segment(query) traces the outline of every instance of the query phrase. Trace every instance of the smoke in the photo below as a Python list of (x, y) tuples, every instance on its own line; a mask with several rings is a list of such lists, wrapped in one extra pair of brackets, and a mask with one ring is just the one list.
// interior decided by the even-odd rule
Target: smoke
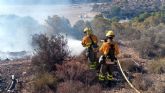
[[(4, 53), (8, 52), (30, 51), (34, 51), (31, 45), (32, 35), (40, 33), (45, 33), (52, 34), (48, 31), (45, 25), (49, 26), (53, 32), (58, 31), (63, 34), (67, 34), (68, 36), (69, 37), (73, 37), (74, 38), (69, 38), (68, 39), (68, 45), (70, 48), (72, 55), (78, 55), (84, 50), (81, 45), (81, 40), (76, 40), (81, 38), (81, 32), (75, 30), (82, 30), (80, 29), (74, 28), (70, 22), (75, 22), (81, 19), (78, 16), (82, 13), (87, 12), (91, 11), (90, 10), (89, 6), (85, 5), (81, 6), (70, 6), (70, 4), (78, 0), (0, 0), (0, 6), (1, 4), (0, 11), (0, 42), (1, 40), (0, 47), (0, 58), (2, 53), (4, 58), (6, 54)], [(53, 15), (57, 15), (61, 17), (60, 18), (58, 17), (56, 18), (63, 21), (59, 21), (60, 24), (55, 20), (54, 19), (52, 23)], [(57, 5), (59, 4), (69, 4), (67, 5)], [(46, 23), (45, 19), (46, 20), (48, 21)], [(44, 23), (42, 22), (40, 21), (44, 21)], [(67, 19), (63, 18), (66, 17)], [(38, 4), (37, 5), (37, 6), (34, 5)], [(56, 23), (57, 22), (57, 24), (53, 24)], [(75, 38), (76, 38), (77, 39), (72, 39)], [(47, 16), (52, 16), (50, 17)], [(63, 17), (60, 16), (65, 16)]]
[(81, 29), (81, 26), (77, 27), (75, 27), (75, 28), (71, 26), (69, 20), (63, 17), (60, 17), (56, 15), (55, 15), (51, 17), (48, 17), (47, 21), (46, 19), (47, 25), (49, 27), (46, 27), (50, 30), (47, 31), (47, 34), (51, 35), (56, 34), (61, 34), (65, 36), (66, 36), (66, 37), (68, 41), (68, 45), (71, 52), (71, 55), (79, 55), (83, 52), (84, 48), (82, 47), (81, 42), (79, 39), (80, 39), (81, 35), (82, 32), (76, 30), (80, 27)]
[(31, 51), (31, 45), (30, 47), (31, 39), (32, 35), (36, 33), (40, 33), (44, 31), (42, 26), (40, 24), (39, 25), (37, 21), (30, 17), (21, 17), (14, 15), (1, 15), (0, 18), (0, 42), (1, 40), (0, 47), (0, 51), (4, 52), (8, 52), (11, 51), (9, 52), (22, 51)]
[(71, 55), (79, 55), (83, 52), (85, 48), (82, 47), (81, 42), (82, 41), (71, 38), (68, 38), (68, 45), (71, 52)]
[[(47, 26), (44, 26), (38, 23), (37, 21), (30, 17), (22, 17), (14, 15), (1, 15), (0, 18), (0, 42), (1, 40), (0, 47), (0, 57), (3, 58), (13, 58), (11, 54), (11, 52), (16, 52), (14, 53), (25, 51), (33, 51), (33, 47), (31, 45), (32, 39), (32, 35), (37, 34), (43, 33), (52, 34), (56, 34), (57, 31), (59, 31), (58, 33), (64, 34), (62, 35), (68, 34), (67, 38), (68, 40), (68, 45), (71, 52), (71, 55), (79, 55), (84, 49), (81, 44), (81, 41), (79, 40), (73, 39), (80, 35), (80, 33), (74, 32), (74, 29), (70, 26), (72, 25), (66, 25), (69, 24), (69, 20), (68, 22), (64, 17), (64, 19), (57, 16), (52, 18), (51, 21), (48, 17), (47, 21), (49, 22), (49, 27), (52, 28), (51, 32), (47, 31), (50, 29), (44, 28)], [(57, 19), (60, 21), (55, 21)], [(62, 24), (59, 24), (60, 23)]]
[(32, 5), (41, 4), (39, 5), (44, 4), (44, 5), (47, 4), (66, 4), (70, 3), (71, 0), (0, 0), (0, 4), (14, 5)]
[[(99, 0), (0, 0), (0, 4), (1, 4), (5, 5), (3, 4), (10, 5), (42, 5), (40, 4), (45, 5), (60, 4), (71, 4), (80, 3), (95, 2), (99, 2)], [(102, 2), (105, 2), (106, 0), (105, 1), (103, 0)]]

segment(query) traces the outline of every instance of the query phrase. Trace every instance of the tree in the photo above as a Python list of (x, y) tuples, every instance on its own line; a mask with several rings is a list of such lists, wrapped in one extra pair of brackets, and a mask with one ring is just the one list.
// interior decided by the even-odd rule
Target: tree
[(51, 17), (47, 17), (49, 18), (46, 20), (47, 25), (52, 29), (51, 32), (49, 31), (51, 34), (57, 34), (61, 33), (70, 34), (72, 30), (71, 25), (68, 19), (64, 18), (65, 17), (60, 17), (56, 15), (55, 15)]

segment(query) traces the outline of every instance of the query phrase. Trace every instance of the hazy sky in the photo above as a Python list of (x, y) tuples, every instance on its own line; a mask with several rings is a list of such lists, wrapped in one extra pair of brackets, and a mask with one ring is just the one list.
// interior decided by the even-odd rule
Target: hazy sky
[(69, 3), (69, 0), (0, 0), (0, 5), (29, 5), (42, 4), (42, 5), (47, 4), (45, 5), (51, 4), (64, 3)]

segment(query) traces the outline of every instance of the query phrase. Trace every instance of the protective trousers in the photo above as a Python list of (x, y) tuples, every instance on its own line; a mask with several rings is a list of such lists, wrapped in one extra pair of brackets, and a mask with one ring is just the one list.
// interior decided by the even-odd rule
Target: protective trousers
[(91, 48), (87, 48), (87, 53), (86, 53), (88, 60), (90, 69), (96, 69), (97, 61), (96, 63), (97, 52), (93, 51), (93, 49)]
[(101, 62), (100, 71), (99, 76), (99, 80), (112, 80), (113, 78), (112, 74), (114, 66), (113, 64), (106, 64), (106, 58), (102, 60), (104, 62)]

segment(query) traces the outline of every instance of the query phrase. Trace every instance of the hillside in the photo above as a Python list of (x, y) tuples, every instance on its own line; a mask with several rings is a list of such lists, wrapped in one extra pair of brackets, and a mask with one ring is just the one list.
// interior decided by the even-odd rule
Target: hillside
[[(97, 80), (95, 80), (96, 76), (96, 72), (90, 71), (88, 67), (86, 62), (87, 60), (83, 56), (79, 56), (79, 57), (66, 60), (62, 65), (58, 65), (55, 73), (49, 73), (45, 72), (38, 76), (38, 71), (36, 70), (30, 60), (14, 61), (6, 63), (1, 64), (0, 67), (1, 72), (0, 73), (3, 78), (9, 84), (11, 80), (9, 76), (13, 74), (16, 75), (19, 80), (19, 82), (17, 85), (17, 89), (19, 93), (32, 93), (36, 92), (45, 93), (103, 93), (107, 92), (114, 93), (135, 93), (135, 91), (128, 86), (126, 82), (124, 83), (118, 83), (119, 85), (113, 87), (109, 87), (105, 88), (101, 86)], [(123, 66), (122, 66), (125, 71), (127, 71), (132, 74), (134, 78), (131, 80), (133, 85), (139, 90), (143, 93), (164, 93), (165, 81), (165, 76), (164, 72), (165, 70), (164, 65), (165, 59), (155, 60), (153, 62), (148, 60), (140, 59), (136, 53), (136, 52), (131, 49), (122, 46), (123, 51), (119, 59), (122, 63)], [(131, 71), (131, 67), (133, 69), (135, 65), (133, 60), (134, 60), (140, 64), (142, 63), (145, 68), (147, 71), (147, 73), (142, 73)], [(53, 88), (55, 88), (56, 86), (57, 90)], [(156, 67), (153, 66), (158, 66)]]
[(163, 11), (165, 10), (164, 7), (165, 1), (163, 0), (112, 0), (112, 2), (108, 3), (99, 4), (95, 4), (93, 7), (93, 11), (98, 12), (100, 12), (107, 18), (117, 17), (122, 19), (131, 18), (136, 16), (142, 13), (147, 12), (147, 13), (154, 12)]
[[(6, 93), (8, 88), (11, 83), (11, 75), (15, 75), (18, 82), (13, 90), (14, 92), (19, 93), (136, 93), (135, 90), (130, 87), (119, 71), (118, 65), (114, 65), (114, 75), (115, 79), (109, 82), (105, 81), (106, 82), (99, 81), (98, 77), (99, 67), (95, 70), (91, 70), (89, 66), (85, 51), (80, 54), (76, 51), (80, 51), (81, 43), (82, 36), (84, 35), (82, 31), (86, 26), (92, 28), (94, 34), (98, 37), (99, 41), (99, 48), (103, 42), (101, 40), (105, 39), (105, 33), (111, 29), (115, 34), (115, 40), (118, 44), (120, 49), (120, 53), (118, 57), (117, 57), (120, 62), (126, 76), (133, 86), (141, 93), (165, 93), (165, 26), (165, 13), (162, 7), (164, 0), (90, 0), (90, 2), (102, 2), (96, 5), (95, 4), (93, 11), (100, 12), (102, 13), (95, 16), (91, 21), (79, 20), (72, 26), (67, 18), (61, 17), (56, 15), (48, 17), (45, 21), (45, 25), (42, 26), (47, 29), (45, 34), (33, 34), (31, 40), (32, 46), (34, 49), (32, 57), (27, 57), (20, 59), (9, 60), (9, 59), (4, 60), (0, 60), (0, 93)], [(21, 56), (27, 53), (23, 51), (19, 53), (15, 52), (9, 52), (9, 54)], [(77, 54), (73, 56), (71, 51), (68, 49), (72, 47), (75, 49)], [(124, 19), (126, 17), (131, 19), (124, 21), (119, 20)], [(101, 55), (98, 51), (97, 61)], [(41, 27), (37, 27), (33, 30), (35, 30)], [(79, 0), (74, 0), (72, 1), (76, 2)], [(82, 0), (84, 2), (88, 0)], [(110, 1), (112, 3), (106, 3)], [(72, 42), (75, 40), (77, 42)], [(105, 3), (101, 3), (104, 1)], [(1, 52), (0, 53), (5, 54)]]

